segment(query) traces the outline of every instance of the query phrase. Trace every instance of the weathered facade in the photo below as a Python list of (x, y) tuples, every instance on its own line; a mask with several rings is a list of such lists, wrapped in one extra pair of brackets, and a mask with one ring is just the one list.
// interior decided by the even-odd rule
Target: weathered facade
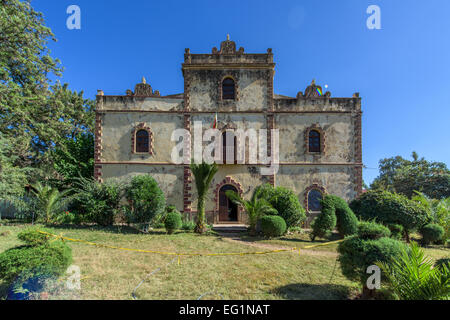
[[(322, 88), (313, 81), (304, 92), (299, 92), (295, 98), (273, 94), (274, 64), (271, 48), (265, 54), (246, 54), (243, 48), (237, 50), (234, 42), (228, 39), (221, 43), (220, 50), (213, 48), (211, 54), (193, 54), (186, 48), (182, 67), (185, 93), (163, 96), (144, 81), (135, 87), (135, 91), (127, 90), (124, 96), (107, 96), (100, 89), (97, 96), (95, 155), (95, 177), (100, 180), (111, 178), (128, 178), (137, 174), (150, 174), (156, 179), (165, 193), (169, 204), (173, 204), (183, 213), (192, 217), (196, 210), (196, 190), (188, 164), (175, 164), (170, 155), (177, 142), (171, 141), (171, 134), (175, 129), (184, 128), (191, 131), (194, 121), (202, 121), (204, 128), (210, 128), (217, 114), (217, 130), (236, 129), (279, 129), (279, 171), (272, 175), (262, 176), (259, 171), (260, 164), (247, 163), (241, 164), (221, 164), (211, 186), (206, 205), (208, 221), (216, 223), (245, 222), (246, 218), (242, 212), (228, 201), (224, 194), (227, 189), (235, 190), (248, 199), (256, 187), (264, 182), (293, 189), (312, 217), (320, 208), (317, 201), (323, 193), (331, 193), (348, 200), (355, 198), (362, 190), (361, 99), (357, 92), (350, 98), (332, 98), (330, 92), (322, 93)], [(272, 151), (268, 134), (268, 152)]]

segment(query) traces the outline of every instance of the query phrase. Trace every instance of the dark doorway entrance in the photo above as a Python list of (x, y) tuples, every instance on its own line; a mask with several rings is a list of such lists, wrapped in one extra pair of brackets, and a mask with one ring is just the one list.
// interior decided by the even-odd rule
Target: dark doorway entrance
[(219, 222), (237, 222), (238, 220), (238, 206), (232, 202), (232, 201), (227, 198), (225, 193), (227, 190), (231, 190), (235, 192), (237, 192), (237, 190), (234, 186), (230, 185), (224, 185), (219, 191)]

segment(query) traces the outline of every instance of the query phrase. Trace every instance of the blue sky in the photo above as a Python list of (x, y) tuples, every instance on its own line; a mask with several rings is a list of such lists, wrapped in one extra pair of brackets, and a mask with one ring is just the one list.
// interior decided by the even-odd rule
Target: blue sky
[[(269, 47), (273, 49), (276, 71), (273, 87), (276, 93), (295, 96), (298, 91), (303, 91), (314, 77), (319, 85), (327, 85), (333, 97), (351, 97), (354, 92), (361, 92), (363, 114), (363, 161), (368, 168), (363, 171), (365, 182), (369, 184), (378, 174), (378, 159), (399, 155), (409, 158), (413, 150), (428, 159), (449, 164), (450, 156), (449, 140), (450, 96), (450, 0), (370, 0), (274, 1), (240, 0), (214, 1), (72, 0), (34, 0), (31, 5), (44, 13), (47, 24), (53, 31), (59, 42), (50, 44), (53, 56), (60, 59), (65, 69), (61, 82), (69, 83), (71, 89), (85, 92), (85, 96), (94, 99), (97, 89), (102, 89), (107, 94), (124, 94), (126, 89), (133, 89), (144, 75), (150, 84), (163, 95), (183, 92), (181, 68), (185, 48), (190, 48), (192, 53), (208, 53), (230, 34), (231, 38), (248, 53), (264, 53)], [(81, 8), (81, 30), (70, 30), (66, 28), (67, 7), (74, 4)], [(367, 7), (373, 4), (381, 8), (381, 30), (370, 30), (366, 27)]]

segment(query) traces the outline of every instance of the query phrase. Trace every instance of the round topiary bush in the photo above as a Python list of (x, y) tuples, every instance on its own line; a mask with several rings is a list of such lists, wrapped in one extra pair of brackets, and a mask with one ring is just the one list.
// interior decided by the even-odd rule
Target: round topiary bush
[(391, 237), (398, 240), (401, 240), (403, 236), (404, 229), (402, 225), (396, 224), (388, 224), (387, 226), (391, 232)]
[(176, 230), (181, 228), (182, 224), (181, 214), (177, 211), (172, 211), (168, 212), (165, 218), (164, 224), (166, 229), (169, 234), (171, 234)]
[(20, 276), (22, 280), (39, 275), (62, 276), (72, 261), (71, 248), (61, 241), (54, 241), (37, 246), (22, 246), (9, 249), (0, 254), (0, 279), (10, 282)]
[(274, 216), (266, 215), (268, 216), (263, 216), (260, 220), (261, 230), (264, 235), (268, 237), (277, 237), (283, 235), (286, 231), (287, 228), (285, 220), (282, 217), (278, 216)]
[(397, 259), (401, 257), (405, 245), (400, 241), (390, 238), (384, 237), (374, 240), (367, 240), (357, 237), (355, 238), (350, 238), (340, 243), (338, 247), (339, 257), (338, 259), (340, 263), (342, 272), (344, 276), (351, 280), (360, 282), (363, 286), (363, 293), (368, 291), (366, 285), (367, 278), (372, 274), (367, 274), (367, 268), (377, 262), (383, 262), (388, 263), (393, 259)]
[(276, 214), (283, 218), (287, 226), (288, 227), (299, 226), (302, 222), (306, 220), (306, 214), (304, 208), (302, 207), (298, 198), (292, 190), (282, 187), (277, 187), (275, 188), (269, 184), (263, 184), (256, 189), (261, 190), (261, 198), (267, 200), (274, 209), (279, 213)]
[(428, 211), (424, 206), (401, 195), (379, 190), (372, 190), (362, 194), (361, 196), (350, 203), (350, 207), (358, 218), (368, 221), (375, 220), (385, 225), (390, 224), (399, 224), (403, 226), (408, 242), (409, 240), (409, 232), (418, 229), (429, 221)]
[(422, 236), (422, 240), (424, 244), (429, 244), (443, 240), (442, 239), (444, 234), (444, 230), (442, 226), (435, 224), (427, 224), (420, 229), (420, 232)]
[(354, 234), (357, 232), (358, 226), (358, 220), (348, 205), (343, 199), (333, 195), (326, 195), (322, 200), (322, 211), (312, 224), (312, 228), (311, 239), (313, 240), (317, 237), (328, 237), (332, 230), (336, 227), (341, 237)]
[(357, 233), (359, 238), (366, 240), (374, 240), (385, 237), (389, 237), (392, 235), (391, 234), (390, 230), (386, 227), (380, 224), (373, 222), (360, 222), (358, 226), (358, 231)]

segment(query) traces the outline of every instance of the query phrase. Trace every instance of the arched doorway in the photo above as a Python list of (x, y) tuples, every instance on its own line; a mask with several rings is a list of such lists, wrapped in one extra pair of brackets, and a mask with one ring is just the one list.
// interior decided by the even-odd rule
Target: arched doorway
[(230, 200), (228, 198), (225, 193), (227, 190), (231, 190), (235, 192), (239, 192), (238, 191), (234, 186), (230, 185), (225, 185), (220, 188), (219, 193), (219, 222), (237, 222), (238, 220), (238, 206)]

